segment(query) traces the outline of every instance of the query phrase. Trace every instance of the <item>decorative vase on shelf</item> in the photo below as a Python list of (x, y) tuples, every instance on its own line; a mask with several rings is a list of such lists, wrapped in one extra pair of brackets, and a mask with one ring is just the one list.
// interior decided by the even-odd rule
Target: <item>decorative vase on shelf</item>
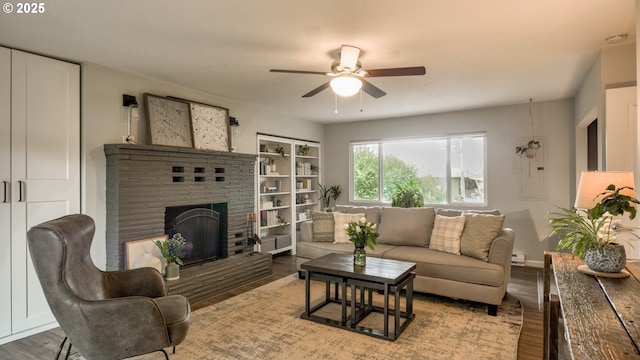
[(179, 265), (174, 262), (170, 262), (172, 263), (168, 263), (165, 269), (165, 277), (167, 281), (178, 280), (179, 278)]
[(358, 242), (354, 244), (356, 245), (355, 246), (353, 258), (354, 264), (356, 266), (366, 266), (366, 252), (364, 248), (364, 243), (362, 242)]
[(603, 247), (602, 252), (596, 248), (591, 248), (585, 252), (584, 260), (589, 268), (595, 271), (609, 273), (616, 273), (621, 271), (626, 265), (626, 252), (624, 246), (620, 244), (608, 244)]

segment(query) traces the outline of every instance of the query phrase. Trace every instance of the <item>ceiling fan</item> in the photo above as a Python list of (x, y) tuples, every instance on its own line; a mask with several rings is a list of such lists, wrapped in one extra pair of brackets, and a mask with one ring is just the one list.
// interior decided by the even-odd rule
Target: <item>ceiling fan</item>
[(361, 90), (375, 98), (379, 98), (387, 94), (383, 91), (363, 78), (370, 77), (425, 75), (426, 71), (424, 66), (367, 70), (363, 69), (359, 60), (360, 48), (347, 45), (342, 45), (339, 55), (339, 59), (335, 60), (331, 65), (331, 72), (324, 72), (293, 70), (271, 69), (270, 72), (303, 74), (324, 75), (334, 78), (305, 94), (301, 97), (311, 97), (330, 87), (337, 95), (344, 96), (350, 96), (355, 94)]

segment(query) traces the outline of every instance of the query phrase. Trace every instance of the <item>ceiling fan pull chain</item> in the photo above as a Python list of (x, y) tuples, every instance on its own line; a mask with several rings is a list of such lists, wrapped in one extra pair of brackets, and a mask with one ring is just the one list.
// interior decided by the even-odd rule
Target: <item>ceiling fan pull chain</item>
[(338, 114), (338, 95), (336, 94), (334, 94), (335, 98), (335, 108), (334, 113), (337, 114)]
[(361, 87), (360, 92), (360, 112), (363, 112), (363, 92)]

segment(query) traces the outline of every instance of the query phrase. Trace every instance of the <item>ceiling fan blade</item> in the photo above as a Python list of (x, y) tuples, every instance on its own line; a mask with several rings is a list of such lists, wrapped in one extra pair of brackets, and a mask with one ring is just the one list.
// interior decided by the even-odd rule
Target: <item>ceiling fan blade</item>
[(373, 77), (396, 76), (401, 76), (422, 75), (426, 75), (426, 70), (424, 66), (420, 66), (416, 67), (392, 68), (384, 69), (364, 70), (368, 73), (367, 77)]
[(385, 92), (379, 88), (367, 81), (363, 79), (359, 79), (362, 81), (363, 85), (362, 90), (371, 96), (375, 98), (379, 98), (386, 95), (386, 92)]
[(326, 89), (330, 86), (330, 82), (327, 82), (307, 93), (302, 96), (303, 98), (307, 97), (311, 97), (317, 94)]
[(328, 74), (325, 72), (308, 71), (296, 70), (290, 70), (274, 69), (270, 69), (270, 72), (282, 73), (286, 73), (305, 74), (326, 75)]
[(343, 69), (348, 68), (355, 71), (360, 51), (360, 48), (352, 46), (346, 45), (342, 45), (340, 53), (340, 65)]

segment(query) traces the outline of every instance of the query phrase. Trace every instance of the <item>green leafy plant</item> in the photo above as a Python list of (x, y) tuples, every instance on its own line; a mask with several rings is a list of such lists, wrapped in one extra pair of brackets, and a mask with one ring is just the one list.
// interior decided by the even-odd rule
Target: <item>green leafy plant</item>
[(596, 218), (603, 216), (607, 212), (614, 216), (622, 215), (626, 212), (629, 212), (629, 218), (634, 219), (637, 211), (633, 204), (640, 204), (640, 201), (630, 196), (619, 193), (625, 189), (634, 190), (632, 187), (626, 186), (620, 188), (616, 188), (614, 184), (610, 184), (605, 191), (597, 195), (595, 199), (601, 198), (599, 203), (594, 208), (590, 210), (590, 216)]
[(345, 231), (349, 238), (349, 240), (357, 245), (366, 246), (372, 250), (374, 250), (375, 245), (377, 245), (377, 239), (379, 235), (376, 231), (376, 224), (372, 222), (367, 222), (365, 217), (361, 217), (358, 222), (354, 221), (350, 221), (349, 223), (344, 225)]
[[(536, 140), (533, 139), (529, 141), (528, 140), (527, 144), (521, 145), (516, 146), (516, 154), (522, 156), (524, 155), (528, 157), (534, 157), (535, 155), (535, 151), (541, 147), (540, 142)], [(530, 156), (531, 152), (533, 152), (533, 156)]]
[(167, 261), (168, 264), (172, 263), (176, 263), (183, 266), (183, 261), (179, 256), (185, 244), (185, 240), (180, 233), (176, 233), (169, 239), (165, 241), (158, 240), (153, 243), (159, 248), (162, 255)]
[(280, 144), (278, 144), (275, 149), (276, 153), (280, 154), (282, 157), (286, 157), (285, 150)]
[(603, 254), (605, 245), (617, 243), (618, 235), (623, 234), (629, 234), (637, 238), (639, 237), (632, 232), (636, 228), (622, 227), (616, 224), (620, 220), (613, 220), (613, 216), (623, 215), (625, 211), (629, 213), (629, 218), (633, 219), (636, 215), (636, 210), (632, 203), (639, 204), (638, 200), (630, 196), (621, 194), (620, 191), (627, 189), (634, 190), (630, 187), (617, 188), (612, 184), (594, 198), (601, 200), (592, 209), (575, 211), (563, 208), (551, 213), (550, 225), (552, 230), (550, 235), (558, 235), (561, 237), (557, 250), (568, 250), (574, 255), (584, 260), (585, 253), (589, 250), (596, 249)]
[(558, 211), (550, 213), (553, 217), (550, 221), (551, 229), (551, 235), (560, 235), (561, 239), (557, 246), (557, 250), (568, 250), (573, 254), (584, 260), (585, 252), (593, 248), (601, 249), (612, 240), (610, 236), (611, 217), (606, 217), (593, 218), (589, 216), (587, 211), (582, 210), (576, 211), (560, 207)]
[(327, 187), (319, 183), (318, 186), (323, 207), (328, 209), (333, 198), (334, 202), (338, 199), (341, 194), (342, 190), (340, 185), (334, 185)]
[(424, 206), (424, 197), (422, 193), (422, 190), (418, 184), (411, 180), (405, 183), (400, 183), (396, 184), (394, 194), (393, 192), (391, 206), (394, 207), (411, 208)]
[(307, 155), (308, 152), (310, 148), (307, 144), (302, 145), (298, 146), (297, 151), (299, 155), (303, 155), (303, 156)]

